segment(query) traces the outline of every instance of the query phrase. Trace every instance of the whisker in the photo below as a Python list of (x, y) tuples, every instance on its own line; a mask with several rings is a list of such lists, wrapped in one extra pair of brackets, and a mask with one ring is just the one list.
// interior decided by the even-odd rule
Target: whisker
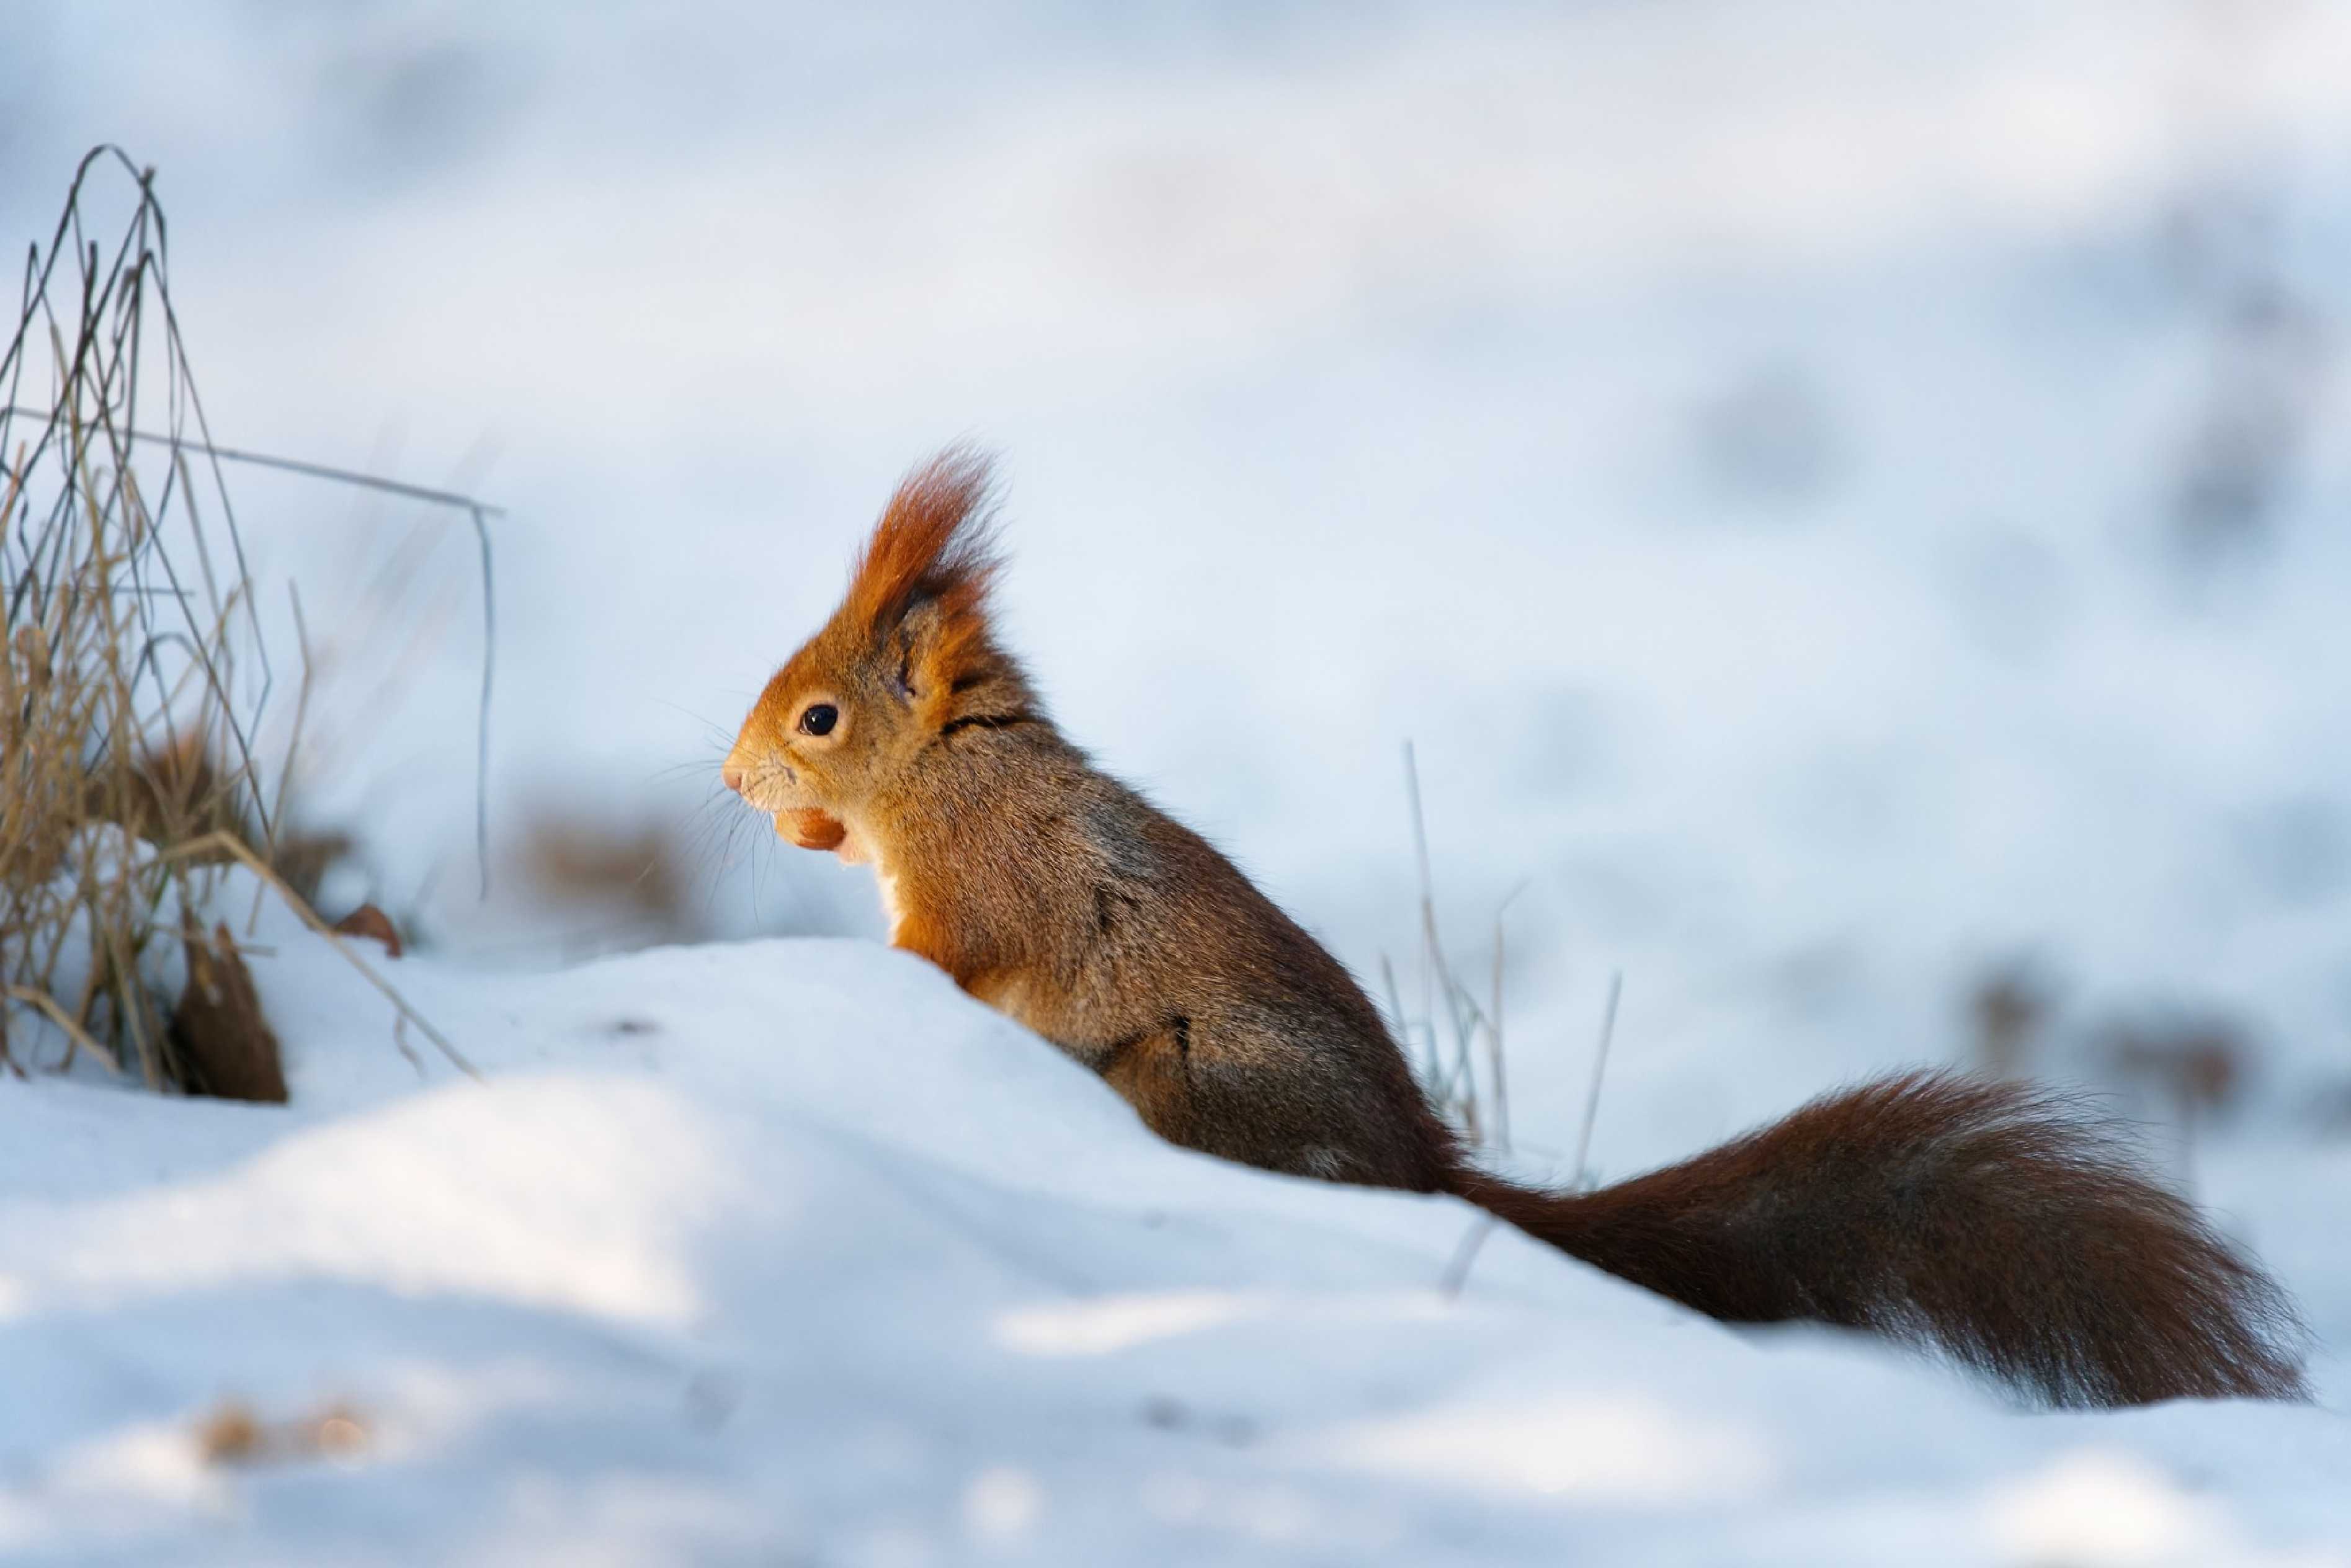
[(763, 934), (768, 929), (762, 901), (762, 887), (766, 862), (765, 858), (755, 853), (749, 859), (752, 881), (752, 909), (755, 925)]
[(711, 872), (715, 860), (716, 871), (723, 872), (730, 863), (720, 852), (729, 849), (744, 821), (751, 814), (745, 810), (726, 809), (736, 805), (729, 792), (716, 789), (691, 814), (688, 842), (702, 871)]
[(712, 736), (724, 737), (730, 744), (733, 732), (726, 726), (702, 714), (668, 700), (656, 698), (653, 699), (660, 705), (703, 726)]
[(716, 773), (720, 762), (702, 759), (670, 764), (652, 770), (644, 777), (655, 779), (666, 779), (706, 771)]

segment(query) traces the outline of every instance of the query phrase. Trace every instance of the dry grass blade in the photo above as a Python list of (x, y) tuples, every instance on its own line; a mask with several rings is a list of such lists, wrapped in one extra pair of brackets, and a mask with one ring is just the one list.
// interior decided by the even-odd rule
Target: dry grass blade
[(1595, 1128), (1604, 1071), (1614, 1031), (1622, 992), (1623, 974), (1621, 970), (1613, 972), (1595, 1051), (1593, 1066), (1573, 1165), (1574, 1179), (1579, 1188), (1593, 1186), (1588, 1166), (1589, 1150)]
[(8, 998), (28, 1005), (44, 1013), (63, 1031), (78, 1049), (87, 1051), (113, 1075), (120, 1077), (122, 1071), (120, 1062), (109, 1049), (96, 1040), (47, 993), (26, 986), (9, 985), (0, 989)]

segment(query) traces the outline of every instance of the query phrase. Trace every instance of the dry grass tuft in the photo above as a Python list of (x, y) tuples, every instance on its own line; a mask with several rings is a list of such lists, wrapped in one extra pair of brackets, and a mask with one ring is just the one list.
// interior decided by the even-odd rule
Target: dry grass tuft
[[(17, 329), (0, 363), (0, 567), (5, 567), (5, 647), (0, 653), (0, 971), (13, 998), (50, 998), (43, 1015), (67, 1020), (68, 1054), (88, 1044), (154, 1086), (193, 1086), (160, 987), (172, 950), (209, 894), (218, 862), (157, 855), (152, 851), (227, 831), (270, 849), (274, 826), (253, 744), (273, 687), (235, 519), (218, 475), (177, 438), (202, 445), (202, 416), (169, 298), (163, 220), (147, 175), (109, 149), (83, 160), (48, 246), (32, 250)], [(175, 438), (142, 463), (133, 449), (135, 424), (156, 413)], [(128, 216), (105, 244), (92, 237), (93, 212), (128, 200)], [(129, 193), (98, 188), (119, 171), (132, 181)], [(15, 1062), (0, 1013), (0, 1058)]]
[[(218, 447), (207, 428), (170, 296), (166, 225), (148, 172), (105, 146), (81, 161), (51, 235), (29, 253), (16, 327), (0, 360), (0, 1069), (64, 1068), (83, 1051), (155, 1087), (284, 1099), (285, 1083), (241, 954), (225, 928), (201, 919), (227, 865), (243, 862), (322, 931), (306, 901), (349, 841), (288, 831), (287, 789), (309, 693), (308, 645), (292, 691), (272, 659), (221, 463), (240, 460), (465, 507), (486, 548), (486, 507), (465, 498)], [(64, 1042), (56, 1059), (34, 1061), (35, 1034)]]
[(1407, 740), (1404, 757), (1419, 890), (1421, 997), (1418, 1014), (1406, 1014), (1392, 965), (1383, 956), (1383, 977), (1393, 1023), (1418, 1076), (1434, 1106), (1474, 1145), (1489, 1145), (1507, 1153), (1510, 1146), (1503, 1009), (1505, 953), (1503, 915), (1526, 883), (1508, 894), (1495, 911), (1488, 994), (1482, 999), (1464, 978), (1441, 940), (1415, 751)]

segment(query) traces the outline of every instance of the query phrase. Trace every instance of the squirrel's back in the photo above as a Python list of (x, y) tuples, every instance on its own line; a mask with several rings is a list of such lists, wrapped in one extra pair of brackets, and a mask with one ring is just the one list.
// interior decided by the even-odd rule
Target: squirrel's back
[(1092, 764), (1041, 718), (957, 737), (948, 746), (963, 787), (993, 801), (983, 821), (959, 824), (949, 842), (925, 843), (922, 829), (888, 852), (900, 898), (914, 908), (952, 910), (926, 942), (923, 925), (901, 944), (925, 951), (969, 989), (1102, 1073), (1164, 1137), (1245, 1163), (1297, 1174), (1426, 1191), (1442, 1188), (1451, 1166), (1452, 1137), (1428, 1109), (1374, 1007), (1337, 961), (1205, 840)]

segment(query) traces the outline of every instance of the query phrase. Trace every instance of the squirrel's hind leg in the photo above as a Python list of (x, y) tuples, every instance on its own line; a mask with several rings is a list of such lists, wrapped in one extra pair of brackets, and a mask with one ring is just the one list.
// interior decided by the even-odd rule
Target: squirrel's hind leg
[(1384, 1105), (1354, 1103), (1362, 1092), (1343, 1074), (1324, 1071), (1292, 1041), (1269, 1030), (1261, 1040), (1243, 1022), (1177, 1016), (1150, 1033), (1115, 1044), (1098, 1068), (1108, 1083), (1134, 1107), (1147, 1126), (1170, 1142), (1260, 1168), (1343, 1183), (1432, 1190), (1437, 1184), (1409, 1127), (1388, 1128)]

